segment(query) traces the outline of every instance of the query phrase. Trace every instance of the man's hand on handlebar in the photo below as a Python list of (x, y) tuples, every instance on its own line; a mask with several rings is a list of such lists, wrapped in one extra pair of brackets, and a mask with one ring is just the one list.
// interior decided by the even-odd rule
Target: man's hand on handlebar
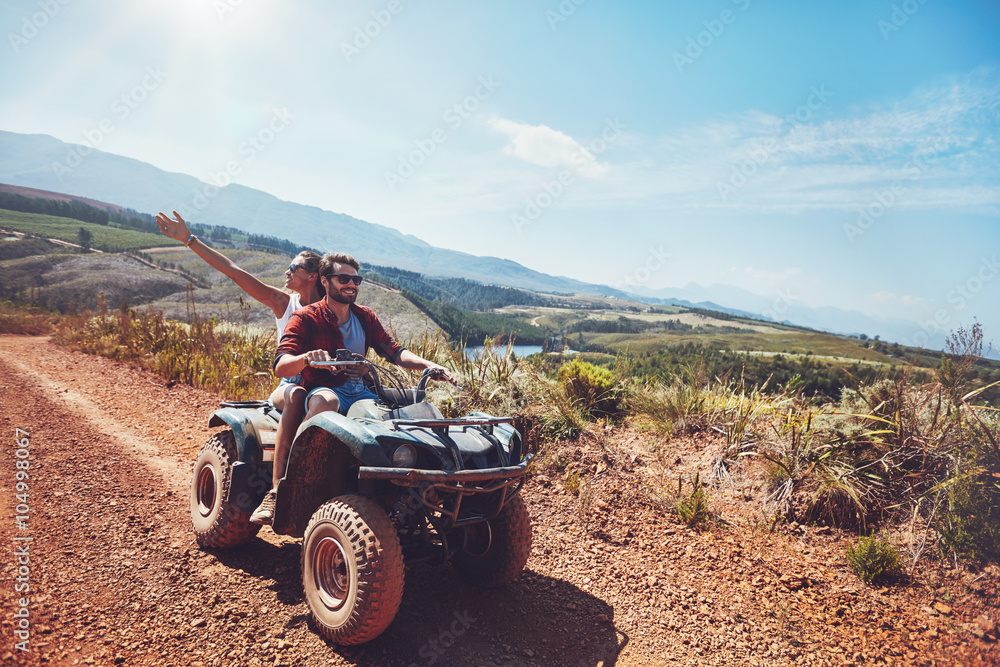
[(313, 350), (305, 353), (303, 356), (307, 365), (311, 366), (315, 362), (326, 362), (334, 360), (326, 350)]
[(457, 387), (459, 386), (456, 380), (448, 369), (442, 366), (436, 365), (430, 365), (424, 371), (431, 379), (448, 381), (448, 382)]
[(357, 362), (356, 364), (343, 367), (341, 370), (347, 374), (352, 379), (357, 380), (369, 373), (370, 369), (369, 364), (365, 362)]
[(313, 350), (302, 355), (308, 365), (322, 364), (334, 372), (342, 372), (346, 374), (352, 379), (359, 379), (370, 372), (369, 362), (361, 358), (356, 358), (348, 360), (338, 359), (330, 355), (328, 351), (324, 350)]

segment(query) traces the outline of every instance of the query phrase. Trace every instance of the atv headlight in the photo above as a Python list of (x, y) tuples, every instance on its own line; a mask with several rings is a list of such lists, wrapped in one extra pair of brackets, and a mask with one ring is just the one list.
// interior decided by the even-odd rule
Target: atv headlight
[(394, 466), (404, 468), (413, 467), (417, 460), (417, 454), (415, 449), (412, 445), (406, 444), (401, 444), (394, 450), (392, 457), (392, 462)]

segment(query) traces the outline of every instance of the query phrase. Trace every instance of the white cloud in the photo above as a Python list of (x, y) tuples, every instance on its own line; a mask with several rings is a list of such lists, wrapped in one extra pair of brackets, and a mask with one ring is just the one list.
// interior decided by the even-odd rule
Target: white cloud
[(583, 176), (594, 179), (603, 178), (609, 172), (609, 166), (599, 163), (594, 154), (567, 134), (544, 125), (530, 125), (499, 118), (495, 118), (490, 121), (490, 126), (495, 130), (507, 135), (511, 141), (503, 148), (505, 154), (521, 159), (528, 163), (551, 168), (560, 167), (569, 168)]
[(989, 215), (1000, 213), (1000, 163), (996, 158), (996, 137), (1000, 124), (1000, 69), (982, 68), (961, 77), (942, 79), (918, 89), (888, 105), (853, 108), (843, 112), (822, 106), (804, 120), (750, 110), (739, 116), (693, 124), (661, 137), (632, 137), (637, 148), (616, 157), (616, 190), (622, 200), (632, 203), (641, 198), (656, 198), (659, 205), (675, 208), (736, 209), (747, 212), (822, 210), (857, 210), (896, 182), (906, 189), (894, 206), (909, 208), (960, 210)]

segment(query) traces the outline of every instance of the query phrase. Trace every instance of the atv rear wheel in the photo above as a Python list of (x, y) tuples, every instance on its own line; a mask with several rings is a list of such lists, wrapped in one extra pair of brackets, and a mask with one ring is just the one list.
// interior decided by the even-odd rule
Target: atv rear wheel
[(239, 456), (233, 432), (228, 430), (213, 435), (202, 448), (194, 465), (191, 492), (191, 517), (196, 538), (201, 547), (230, 548), (244, 543), (256, 535), (261, 526), (248, 522), (251, 514), (227, 502), (231, 480), (233, 464)]
[(305, 531), (302, 548), (302, 572), (304, 592), (314, 621), (323, 635), (339, 644), (360, 644), (375, 638), (389, 626), (395, 617), (402, 599), (404, 579), (403, 556), (396, 531), (381, 507), (369, 499), (355, 495), (345, 495), (326, 502), (313, 515)]
[(524, 502), (519, 493), (508, 500), (499, 514), (491, 520), (466, 527), (467, 540), (463, 549), (453, 559), (453, 565), (470, 584), (481, 587), (498, 587), (513, 581), (525, 566), (531, 551), (532, 535), (530, 519)]

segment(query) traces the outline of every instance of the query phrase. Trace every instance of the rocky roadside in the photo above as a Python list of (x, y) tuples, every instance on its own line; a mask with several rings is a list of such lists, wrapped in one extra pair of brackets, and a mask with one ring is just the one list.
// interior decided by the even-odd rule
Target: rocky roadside
[[(848, 535), (801, 525), (772, 528), (758, 519), (753, 500), (733, 486), (716, 491), (711, 505), (720, 519), (699, 533), (678, 525), (660, 483), (701, 458), (712, 443), (697, 438), (678, 444), (678, 468), (665, 467), (648, 454), (648, 436), (629, 428), (595, 430), (550, 458), (571, 464), (545, 467), (524, 486), (536, 538), (528, 567), (515, 584), (496, 592), (469, 589), (445, 566), (408, 567), (403, 606), (389, 631), (368, 645), (343, 649), (325, 642), (311, 628), (299, 577), (299, 542), (264, 530), (249, 546), (230, 552), (202, 551), (191, 537), (188, 502), (190, 465), (209, 433), (206, 419), (220, 398), (185, 386), (167, 386), (159, 378), (104, 359), (66, 351), (40, 338), (0, 336), (0, 412), (8, 440), (0, 450), (0, 539), (5, 545), (0, 563), (0, 664), (36, 665), (450, 665), (501, 667), (688, 665), (1000, 664), (995, 620), (1000, 618), (1000, 569), (958, 570), (927, 560), (899, 584), (881, 589), (861, 586), (842, 558)], [(16, 650), (15, 536), (30, 536), (30, 653)], [(30, 518), (25, 532), (14, 525), (14, 428), (30, 433)], [(569, 484), (569, 471), (584, 483)]]

